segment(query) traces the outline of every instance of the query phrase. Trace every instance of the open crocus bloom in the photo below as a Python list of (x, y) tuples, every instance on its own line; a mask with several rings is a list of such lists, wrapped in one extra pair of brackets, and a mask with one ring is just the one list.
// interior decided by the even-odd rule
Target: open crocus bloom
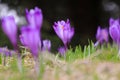
[(40, 30), (42, 24), (43, 18), (42, 12), (41, 9), (40, 9), (37, 7), (34, 8), (36, 9), (31, 9), (29, 12), (27, 8), (26, 11), (26, 17), (28, 22), (31, 26), (33, 28), (38, 28)]
[(114, 42), (115, 42), (120, 45), (120, 26), (118, 18), (117, 20), (115, 20), (111, 18), (109, 24), (110, 24), (109, 31), (110, 35)]
[(58, 36), (63, 42), (66, 47), (67, 45), (70, 41), (74, 34), (74, 27), (73, 29), (70, 25), (69, 18), (66, 22), (62, 20), (63, 21), (58, 21), (57, 23), (55, 22), (53, 27), (55, 31)]
[(3, 17), (2, 20), (2, 26), (3, 32), (7, 35), (15, 49), (16, 49), (17, 45), (17, 27), (13, 16), (5, 16), (7, 17)]
[(40, 38), (40, 34), (38, 30), (37, 29), (33, 29), (29, 27), (31, 26), (28, 27), (24, 26), (26, 27), (22, 27), (21, 30), (20, 40), (22, 44), (29, 48), (31, 50), (32, 54), (34, 57), (38, 57), (38, 55), (41, 43)]
[(42, 49), (43, 51), (47, 50), (50, 51), (51, 45), (51, 41), (49, 40), (43, 40), (43, 45)]

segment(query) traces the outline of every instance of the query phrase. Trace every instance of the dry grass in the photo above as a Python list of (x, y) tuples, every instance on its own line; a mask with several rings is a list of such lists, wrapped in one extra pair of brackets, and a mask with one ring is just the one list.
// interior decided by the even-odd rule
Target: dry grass
[[(42, 60), (41, 58), (42, 65), (44, 68), (43, 72), (41, 72), (41, 76), (38, 78), (34, 70), (34, 65), (35, 63), (31, 55), (28, 52), (27, 56), (24, 57), (23, 61), (24, 69), (23, 73), (21, 73), (18, 71), (13, 71), (10, 66), (6, 66), (0, 65), (0, 80), (41, 80), (39, 79), (44, 80), (119, 80), (120, 72), (120, 63), (115, 62), (117, 63), (106, 61), (94, 61), (89, 58), (83, 59), (78, 59), (72, 62), (67, 62), (63, 60), (62, 60), (55, 56), (49, 53), (45, 52), (40, 55), (41, 57), (42, 55)], [(11, 62), (7, 63), (10, 65)], [(15, 59), (10, 58), (13, 60)]]

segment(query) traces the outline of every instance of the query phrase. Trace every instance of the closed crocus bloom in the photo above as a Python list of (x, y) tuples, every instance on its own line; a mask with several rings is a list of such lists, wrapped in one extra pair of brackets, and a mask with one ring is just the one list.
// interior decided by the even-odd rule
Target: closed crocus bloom
[(70, 41), (74, 34), (74, 27), (73, 29), (70, 25), (70, 23), (68, 19), (66, 22), (62, 20), (63, 21), (58, 21), (57, 23), (55, 22), (53, 27), (55, 31), (58, 36), (63, 42), (66, 47), (67, 45)]
[(118, 45), (119, 49), (118, 56), (120, 56), (120, 23), (119, 19), (113, 20), (115, 19), (110, 18), (109, 24), (110, 26), (109, 27), (109, 31), (110, 35), (114, 42)]
[(17, 45), (17, 27), (13, 16), (5, 16), (7, 17), (3, 17), (2, 20), (2, 26), (3, 32), (7, 35), (15, 49), (16, 49)]
[(110, 35), (114, 42), (118, 43), (119, 45), (120, 43), (120, 27), (119, 20), (115, 20), (111, 18), (109, 24), (110, 24), (109, 31)]
[(39, 31), (37, 29), (33, 29), (29, 27), (31, 26), (27, 27), (26, 26), (21, 28), (21, 35), (20, 36), (21, 40), (20, 38), (21, 43), (27, 47), (31, 50), (32, 54), (34, 57), (38, 57), (38, 53), (40, 48), (39, 49), (40, 46), (38, 45), (41, 45), (40, 36)]
[(65, 57), (65, 54), (67, 50), (65, 47), (60, 47), (59, 46), (58, 51), (60, 54), (60, 55)]
[(28, 22), (31, 26), (32, 28), (36, 28), (40, 29), (42, 24), (43, 18), (42, 12), (41, 9), (40, 9), (37, 7), (34, 8), (36, 9), (30, 9), (30, 10), (29, 12), (27, 8), (26, 11), (26, 17)]
[(103, 41), (104, 41), (108, 42), (108, 38), (109, 40), (108, 35), (108, 30), (106, 28), (102, 29), (99, 27), (98, 27), (97, 31), (96, 38), (98, 42), (103, 43)]
[(51, 41), (49, 40), (43, 40), (43, 45), (42, 49), (43, 51), (47, 50), (50, 51), (51, 45)]

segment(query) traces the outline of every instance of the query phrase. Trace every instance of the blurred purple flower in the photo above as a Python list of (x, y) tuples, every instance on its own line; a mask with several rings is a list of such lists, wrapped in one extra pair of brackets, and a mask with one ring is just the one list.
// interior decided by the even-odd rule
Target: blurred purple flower
[(20, 39), (21, 43), (30, 49), (32, 54), (34, 57), (38, 57), (39, 50), (41, 45), (40, 36), (40, 34), (38, 30), (37, 29), (33, 29), (29, 27), (31, 26), (26, 26), (28, 27), (25, 26), (21, 28), (21, 32)]
[(109, 37), (108, 32), (108, 30), (106, 28), (102, 29), (101, 30), (100, 25), (97, 30), (97, 32), (96, 36), (97, 42), (95, 44), (96, 47), (100, 42), (101, 44), (105, 41), (106, 42), (108, 42)]
[(102, 29), (99, 27), (98, 28), (96, 36), (96, 39), (101, 43), (104, 41), (108, 42), (108, 38), (109, 40), (108, 35), (108, 30), (106, 28)]
[(13, 50), (10, 50), (6, 47), (0, 47), (0, 53), (1, 53), (5, 56), (11, 56), (17, 52)]
[(11, 42), (14, 47), (14, 49), (17, 49), (17, 27), (13, 16), (5, 16), (7, 17), (3, 17), (2, 20), (2, 26), (3, 32), (7, 35)]
[(120, 45), (120, 26), (118, 18), (117, 20), (115, 20), (111, 18), (109, 22), (110, 25), (109, 30), (110, 35), (114, 42), (115, 42)]
[(66, 48), (67, 48), (67, 45), (70, 41), (74, 34), (74, 27), (73, 29), (70, 25), (70, 22), (68, 18), (66, 22), (62, 20), (63, 21), (58, 21), (57, 23), (55, 22), (53, 27), (54, 29), (54, 30), (58, 36), (63, 42)]
[(109, 31), (110, 35), (113, 40), (118, 46), (119, 49), (118, 56), (120, 56), (120, 20), (119, 19), (113, 20), (115, 19), (110, 18), (109, 23), (110, 27), (109, 25)]
[(51, 45), (51, 41), (49, 40), (43, 40), (43, 45), (42, 49), (43, 51), (47, 50), (50, 51)]
[(65, 54), (67, 50), (65, 47), (60, 47), (59, 46), (58, 51), (60, 54), (60, 55), (65, 56)]
[(41, 9), (40, 9), (37, 7), (34, 8), (36, 9), (30, 9), (30, 10), (29, 12), (27, 8), (26, 11), (26, 17), (28, 22), (31, 26), (32, 28), (36, 28), (40, 30), (42, 24), (43, 18), (42, 12)]

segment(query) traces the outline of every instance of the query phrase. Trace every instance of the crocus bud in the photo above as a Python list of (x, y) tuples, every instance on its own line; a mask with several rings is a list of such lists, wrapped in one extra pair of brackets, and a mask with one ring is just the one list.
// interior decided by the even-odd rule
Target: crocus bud
[(47, 50), (50, 51), (51, 45), (51, 41), (49, 40), (43, 40), (43, 45), (42, 49), (43, 51)]
[(17, 48), (17, 27), (13, 16), (5, 16), (7, 17), (3, 17), (2, 20), (2, 26), (3, 32), (7, 35), (15, 49)]
[(34, 8), (36, 9), (30, 9), (30, 10), (29, 12), (27, 8), (26, 11), (26, 18), (28, 22), (31, 26), (30, 27), (39, 29), (40, 30), (43, 20), (43, 17), (41, 9), (40, 9), (37, 7)]
[(103, 41), (108, 42), (109, 37), (108, 34), (108, 30), (106, 28), (102, 29), (99, 27), (98, 27), (97, 31), (96, 38), (98, 42), (102, 43), (105, 42)]
[(118, 56), (120, 56), (120, 23), (119, 19), (113, 20), (115, 19), (110, 18), (109, 25), (110, 23), (109, 31), (110, 35), (114, 42), (118, 45), (119, 51), (118, 52)]
[(111, 19), (113, 20), (110, 19), (109, 25), (110, 23), (109, 31), (110, 35), (114, 42), (117, 42), (115, 43), (120, 44), (120, 27), (119, 20), (115, 20)]
[(21, 28), (21, 33), (20, 37), (21, 35), (20, 39), (21, 37), (23, 38), (21, 39), (20, 40), (22, 44), (29, 48), (31, 50), (32, 54), (34, 57), (38, 57), (39, 50), (40, 48), (39, 47), (41, 43), (40, 36), (40, 34), (38, 30), (37, 29), (33, 29), (29, 27), (31, 26), (27, 27), (29, 26), (25, 27), (27, 26)]
[(60, 47), (59, 46), (58, 51), (60, 54), (61, 55), (65, 57), (65, 54), (67, 50), (65, 47)]
[(106, 42), (107, 43), (109, 39), (108, 30), (106, 28), (102, 29), (101, 29), (100, 25), (97, 30), (96, 37), (97, 40), (95, 44), (94, 45), (95, 47), (98, 46), (98, 45), (104, 43), (102, 42)]

